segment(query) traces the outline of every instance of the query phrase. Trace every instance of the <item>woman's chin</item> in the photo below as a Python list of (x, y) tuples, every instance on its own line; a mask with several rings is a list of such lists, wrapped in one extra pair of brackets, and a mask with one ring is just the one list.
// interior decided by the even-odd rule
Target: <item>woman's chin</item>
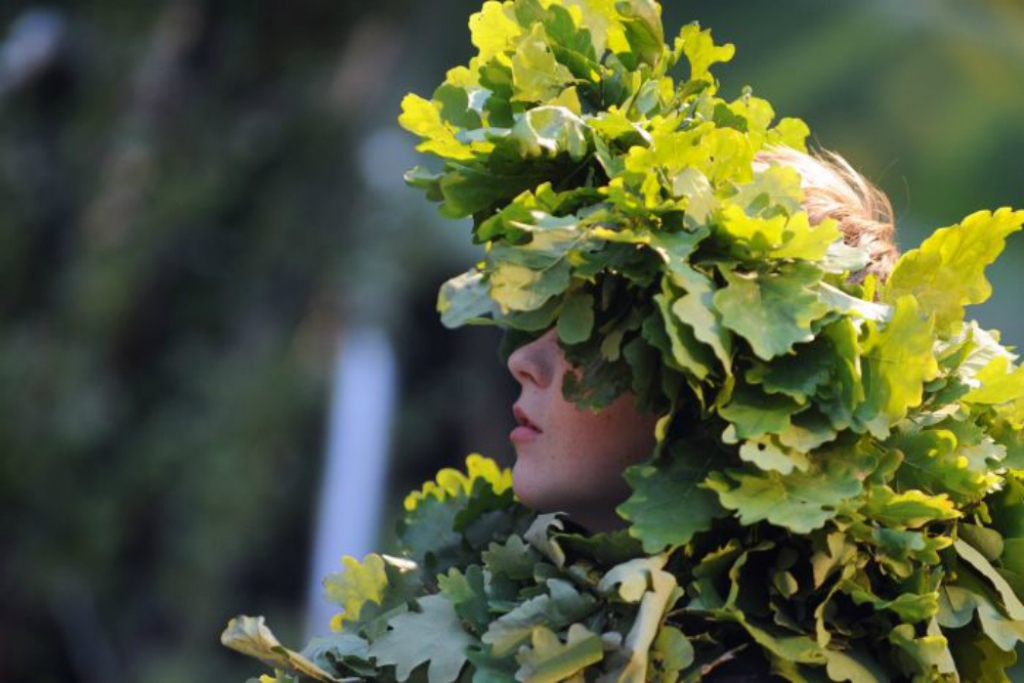
[(545, 513), (558, 511), (559, 496), (554, 492), (546, 489), (545, 484), (550, 485), (550, 478), (546, 478), (531, 470), (530, 464), (519, 457), (513, 468), (512, 488), (517, 498), (522, 504), (539, 513)]

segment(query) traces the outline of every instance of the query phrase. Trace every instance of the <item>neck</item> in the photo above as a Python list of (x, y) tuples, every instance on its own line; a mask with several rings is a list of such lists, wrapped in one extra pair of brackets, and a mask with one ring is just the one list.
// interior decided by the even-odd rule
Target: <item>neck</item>
[(613, 507), (571, 512), (569, 516), (572, 521), (581, 526), (591, 533), (609, 533), (627, 528), (628, 522), (618, 515)]

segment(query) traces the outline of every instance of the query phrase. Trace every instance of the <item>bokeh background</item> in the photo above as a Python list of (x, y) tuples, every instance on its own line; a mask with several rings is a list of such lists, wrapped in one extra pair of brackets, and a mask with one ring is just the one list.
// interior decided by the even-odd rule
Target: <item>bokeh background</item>
[[(474, 261), (465, 224), (445, 224), (400, 177), (415, 160), (413, 141), (394, 124), (404, 92), (430, 93), (447, 68), (470, 56), (467, 20), (479, 1), (339, 0), (83, 0), (49, 3), (7, 0), (0, 4), (0, 680), (6, 683), (242, 681), (260, 672), (258, 664), (220, 648), (217, 637), (230, 615), (266, 613), (281, 639), (296, 646), (305, 638), (318, 523), (332, 537), (360, 532), (386, 547), (389, 516), (404, 490), (475, 449), (508, 462), (513, 386), (498, 363), (494, 330), (444, 331), (433, 314), (436, 287)], [(822, 0), (699, 2), (666, 2), (665, 21), (671, 31), (694, 18), (740, 48), (734, 63), (717, 69), (727, 96), (750, 84), (782, 114), (804, 117), (820, 145), (840, 151), (891, 195), (904, 249), (979, 208), (1024, 207), (1024, 6), (1017, 0)], [(1024, 236), (1017, 235), (991, 275), (997, 294), (974, 314), (1011, 344), (1024, 343)], [(334, 490), (325, 454), (339, 441), (386, 477), (386, 497), (371, 504)], [(341, 498), (356, 505), (345, 514), (326, 504)]]

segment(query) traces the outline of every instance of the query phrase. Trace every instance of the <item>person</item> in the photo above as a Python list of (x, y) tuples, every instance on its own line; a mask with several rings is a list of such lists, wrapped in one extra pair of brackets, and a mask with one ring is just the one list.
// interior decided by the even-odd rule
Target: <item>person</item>
[[(660, 416), (638, 410), (631, 392), (620, 394), (609, 406), (596, 412), (573, 404), (563, 396), (562, 383), (573, 371), (552, 328), (536, 339), (517, 348), (509, 356), (506, 367), (520, 386), (520, 396), (512, 409), (517, 425), (509, 435), (516, 452), (512, 487), (522, 503), (539, 512), (563, 512), (576, 523), (592, 532), (613, 531), (626, 525), (615, 509), (631, 492), (621, 473), (649, 457), (656, 443), (654, 429)], [(885, 281), (899, 255), (895, 239), (894, 211), (888, 197), (835, 152), (807, 153), (783, 146), (761, 152), (755, 159), (755, 170), (762, 171), (774, 164), (790, 168), (798, 172), (804, 195), (803, 206), (813, 226), (830, 219), (837, 222), (847, 245), (864, 249), (871, 259), (866, 267), (852, 274), (850, 280), (860, 282), (869, 274)]]
[(657, 2), (489, 1), (469, 20), (478, 56), (449, 74), (432, 99), (408, 95), (399, 122), (444, 162), (439, 172), (416, 167), (406, 177), (451, 218), (472, 218), (472, 240), (486, 248), (482, 260), (442, 285), (437, 306), (446, 327), (493, 322), (506, 330), (507, 367), (520, 386), (511, 438), (517, 454), (511, 474), (481, 455), (467, 457), (465, 472), (447, 469), (406, 497), (397, 535), (400, 555), (345, 559), (346, 570), (325, 580), (326, 591), (344, 610), (331, 624), (341, 635), (312, 644), (307, 656), (282, 649), (258, 618), (231, 621), (221, 642), (271, 663), (296, 680), (409, 680), (415, 669), (432, 682), (602, 680), (630, 683), (687, 680), (1002, 680), (1024, 635), (1019, 524), (1024, 509), (1024, 391), (1016, 356), (964, 314), (990, 293), (983, 271), (1024, 222), (1024, 211), (981, 211), (937, 233), (898, 261), (890, 203), (836, 154), (805, 154), (809, 128), (796, 118), (775, 119), (771, 105), (748, 92), (724, 101), (709, 68), (734, 54), (694, 23), (666, 42)]

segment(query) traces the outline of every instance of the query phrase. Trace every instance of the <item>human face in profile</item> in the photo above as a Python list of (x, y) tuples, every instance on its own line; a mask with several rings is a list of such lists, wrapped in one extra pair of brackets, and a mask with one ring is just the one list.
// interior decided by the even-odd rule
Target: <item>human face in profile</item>
[(509, 436), (518, 455), (513, 471), (513, 488), (521, 502), (539, 512), (564, 511), (575, 521), (593, 532), (613, 530), (623, 525), (614, 508), (629, 496), (629, 488), (622, 476), (624, 469), (649, 457), (656, 443), (654, 432), (658, 416), (636, 410), (634, 396), (628, 392), (619, 396), (608, 406), (598, 412), (578, 408), (563, 397), (562, 384), (566, 374), (573, 372), (552, 330), (518, 349), (509, 356), (508, 368), (521, 387), (520, 397), (512, 408), (518, 424)]

